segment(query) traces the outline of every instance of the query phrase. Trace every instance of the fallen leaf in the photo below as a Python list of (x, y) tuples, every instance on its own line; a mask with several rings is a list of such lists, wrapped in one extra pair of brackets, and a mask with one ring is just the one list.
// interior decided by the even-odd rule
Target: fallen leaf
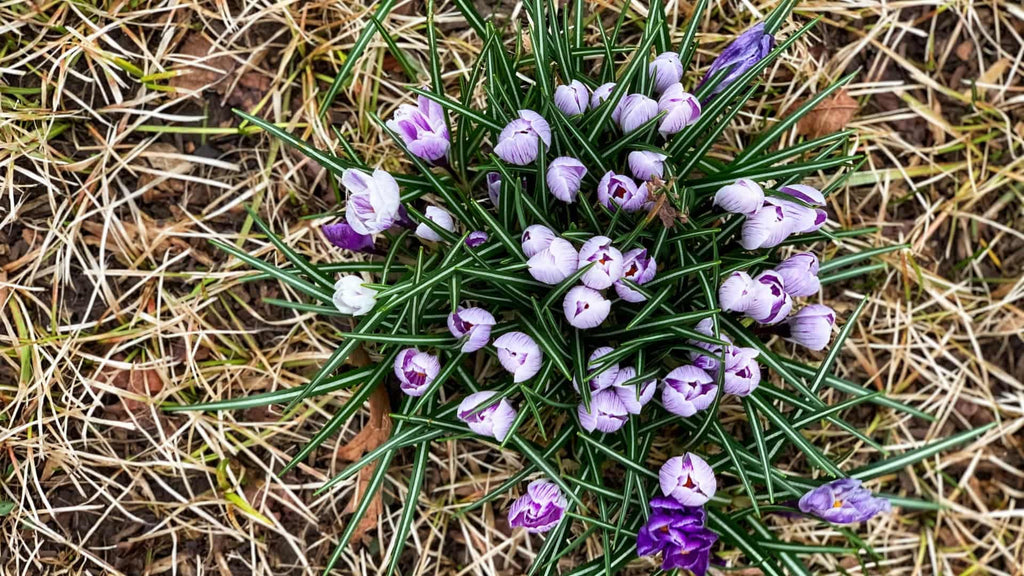
[(965, 40), (959, 43), (955, 49), (955, 53), (958, 58), (963, 61), (968, 61), (973, 53), (973, 43), (969, 40)]
[(844, 90), (840, 90), (837, 94), (822, 101), (797, 122), (797, 133), (811, 138), (815, 138), (834, 133), (845, 127), (851, 120), (857, 111), (859, 104)]

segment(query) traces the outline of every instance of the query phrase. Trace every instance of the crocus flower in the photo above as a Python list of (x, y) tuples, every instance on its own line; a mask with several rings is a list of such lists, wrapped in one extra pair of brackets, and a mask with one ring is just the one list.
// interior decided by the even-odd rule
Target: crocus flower
[(469, 353), (482, 349), (489, 341), (492, 327), (497, 323), (492, 314), (482, 308), (476, 307), (465, 308), (460, 307), (454, 312), (450, 313), (447, 319), (447, 325), (450, 332), (455, 338), (466, 338), (460, 350), (464, 353)]
[(761, 379), (760, 367), (756, 360), (759, 354), (755, 348), (729, 346), (726, 351), (725, 360), (726, 369), (723, 378), (723, 389), (725, 393), (741, 396), (747, 396), (757, 388)]
[(761, 273), (753, 279), (754, 295), (745, 313), (749, 317), (761, 324), (769, 325), (776, 324), (784, 320), (792, 309), (793, 302), (791, 296), (785, 292), (783, 277), (772, 269)]
[(416, 107), (408, 104), (401, 105), (395, 112), (391, 120), (387, 121), (386, 126), (400, 136), (411, 153), (426, 161), (435, 162), (447, 156), (450, 146), (450, 137), (443, 109), (440, 104), (420, 94)]
[(628, 420), (629, 413), (624, 404), (614, 390), (609, 388), (591, 394), (589, 411), (582, 401), (578, 407), (578, 415), (582, 427), (589, 432), (597, 430), (603, 433), (612, 433), (622, 428)]
[(575, 116), (584, 113), (588, 108), (590, 100), (589, 88), (579, 80), (574, 80), (568, 84), (558, 86), (555, 91), (554, 96), (554, 101), (556, 106), (561, 112), (567, 116)]
[(468, 234), (465, 240), (466, 245), (471, 248), (475, 248), (483, 244), (489, 239), (489, 235), (483, 231), (473, 231)]
[(508, 523), (513, 528), (522, 528), (531, 533), (541, 533), (549, 531), (560, 522), (568, 505), (568, 501), (556, 484), (546, 480), (535, 480), (528, 485), (526, 494), (514, 501), (508, 510)]
[(522, 247), (524, 254), (529, 258), (542, 251), (548, 248), (557, 235), (548, 228), (542, 225), (531, 225), (524, 230), (521, 237)]
[(365, 235), (378, 233), (387, 229), (396, 222), (401, 204), (398, 184), (389, 173), (378, 169), (371, 175), (356, 169), (345, 169), (340, 180), (348, 193), (346, 220), (354, 232)]
[(686, 506), (701, 506), (713, 497), (717, 488), (717, 481), (710, 465), (698, 455), (687, 452), (683, 455), (668, 459), (661, 468), (659, 472), (659, 479), (662, 492), (665, 496), (673, 498), (678, 502)]
[(724, 186), (718, 190), (714, 198), (713, 205), (718, 206), (728, 212), (738, 214), (753, 215), (761, 208), (764, 202), (764, 193), (761, 187), (755, 182), (749, 179), (741, 178), (731, 184)]
[[(453, 218), (449, 212), (442, 208), (435, 206), (428, 206), (425, 210), (424, 216), (439, 227), (450, 232), (455, 232), (455, 223)], [(442, 241), (442, 237), (434, 230), (426, 224), (422, 222), (416, 228), (415, 235), (420, 238), (431, 241), (438, 242)]]
[(875, 496), (867, 489), (862, 487), (860, 479), (842, 478), (825, 484), (810, 491), (800, 498), (798, 505), (802, 512), (816, 516), (833, 524), (846, 524), (865, 521), (882, 512), (890, 512), (891, 504), (887, 499)]
[(648, 72), (651, 78), (654, 82), (654, 90), (659, 93), (663, 92), (671, 85), (679, 82), (683, 74), (683, 66), (677, 52), (664, 52), (656, 57), (649, 65)]
[(620, 207), (627, 212), (634, 212), (642, 209), (648, 198), (646, 185), (642, 184), (638, 186), (629, 176), (616, 174), (612, 171), (608, 171), (599, 182), (597, 190), (598, 198), (602, 205), (613, 211)]
[(660, 123), (658, 131), (664, 137), (680, 132), (681, 130), (697, 121), (701, 114), (701, 108), (700, 101), (693, 95), (684, 91), (681, 83), (675, 83), (668, 87), (661, 96), (657, 104), (657, 111), (666, 113)]
[(563, 311), (569, 324), (576, 328), (584, 330), (596, 327), (606, 319), (610, 312), (611, 303), (596, 290), (583, 286), (575, 286), (566, 293), (563, 302)]
[(530, 110), (519, 110), (519, 117), (507, 124), (500, 134), (494, 152), (504, 161), (517, 165), (525, 165), (535, 161), (539, 152), (540, 141), (544, 143), (546, 149), (551, 147), (551, 130), (547, 121), (537, 113)]
[(737, 271), (730, 274), (728, 278), (721, 285), (718, 292), (719, 300), (719, 304), (723, 310), (742, 313), (747, 311), (752, 304), (755, 293), (755, 285), (753, 279), (745, 272)]
[(656, 116), (659, 111), (657, 102), (642, 94), (628, 94), (621, 99), (611, 115), (612, 119), (625, 134), (631, 132)]
[(789, 335), (787, 339), (815, 351), (823, 350), (827, 345), (830, 339), (833, 326), (836, 318), (835, 313), (830, 307), (818, 304), (810, 304), (801, 309), (788, 320)]
[(794, 217), (791, 213), (787, 218), (787, 213), (780, 204), (767, 197), (762, 207), (754, 214), (747, 217), (742, 226), (740, 243), (744, 249), (750, 250), (773, 247), (779, 244), (794, 232)]
[(538, 373), (543, 361), (543, 353), (533, 339), (525, 333), (515, 331), (506, 333), (494, 340), (493, 344), (497, 351), (497, 355), (500, 363), (508, 372), (512, 373), (514, 382), (518, 383), (529, 379)]
[(627, 160), (631, 171), (634, 177), (641, 181), (648, 181), (655, 177), (662, 178), (664, 174), (664, 162), (668, 155), (646, 150), (637, 150), (629, 153)]
[(671, 497), (655, 497), (650, 500), (651, 512), (647, 522), (640, 530), (637, 537), (637, 555), (644, 556), (663, 553), (662, 568), (665, 572), (677, 569), (686, 570), (697, 576), (705, 576), (710, 562), (710, 551), (719, 536), (704, 526), (706, 514), (702, 507), (684, 506)]
[(713, 90), (712, 95), (716, 94), (724, 90), (737, 79), (769, 54), (774, 46), (774, 37), (765, 31), (764, 23), (758, 23), (743, 33), (727, 46), (712, 63), (701, 84), (702, 85), (714, 76), (719, 70), (729, 69), (729, 71)]
[(335, 283), (334, 288), (333, 302), (338, 310), (344, 314), (359, 316), (367, 314), (373, 308), (376, 303), (377, 290), (363, 286), (364, 280), (358, 275), (344, 275)]
[(611, 246), (611, 240), (604, 236), (594, 236), (581, 247), (578, 260), (578, 269), (582, 269), (589, 264), (595, 263), (581, 278), (583, 284), (596, 290), (602, 290), (610, 287), (613, 283), (621, 278), (623, 267), (623, 258), (620, 251)]
[(610, 82), (602, 85), (595, 89), (591, 94), (590, 107), (592, 109), (596, 109), (610, 97), (616, 86), (615, 82)]
[(465, 422), (474, 433), (495, 438), (499, 442), (503, 441), (510, 430), (516, 418), (517, 413), (508, 400), (504, 398), (473, 414), (475, 409), (500, 394), (496, 391), (482, 391), (470, 395), (463, 399), (458, 408), (457, 415), (460, 420)]
[(372, 252), (374, 247), (374, 242), (372, 236), (368, 234), (361, 234), (355, 231), (347, 221), (338, 223), (325, 225), (321, 228), (324, 235), (331, 244), (339, 248), (359, 252)]
[[(656, 264), (653, 258), (649, 257), (646, 249), (638, 248), (629, 251), (623, 255), (623, 269), (622, 278), (639, 285), (645, 284), (654, 278), (656, 273)], [(645, 301), (646, 297), (620, 280), (615, 282), (614, 287), (619, 297), (628, 302), (635, 303)]]
[(486, 180), (488, 191), (488, 196), (493, 206), (498, 207), (499, 203), (502, 181), (501, 174), (498, 172), (489, 172), (486, 176)]
[(793, 297), (804, 297), (813, 295), (819, 292), (821, 285), (818, 277), (819, 261), (816, 255), (809, 252), (795, 254), (775, 267), (774, 271), (782, 277), (785, 291)]
[(582, 179), (587, 172), (586, 167), (576, 158), (564, 156), (552, 160), (547, 169), (546, 178), (547, 188), (552, 195), (564, 202), (571, 203), (575, 201)]
[(394, 372), (400, 382), (400, 388), (406, 395), (417, 397), (423, 395), (434, 380), (440, 370), (440, 363), (436, 356), (420, 351), (415, 348), (406, 348), (397, 355), (394, 362)]
[(703, 370), (691, 365), (685, 365), (676, 368), (669, 372), (663, 380), (662, 403), (669, 412), (684, 417), (689, 417), (709, 407), (717, 395), (718, 387), (714, 380)]
[[(618, 364), (616, 363), (603, 370), (598, 374), (588, 380), (588, 384), (591, 391), (594, 392), (611, 387), (617, 381), (618, 373), (620, 369)], [(588, 358), (588, 375), (598, 370), (597, 360), (609, 353), (613, 352), (613, 348), (605, 346), (595, 349)], [(579, 392), (578, 384), (574, 379), (572, 383), (575, 390)]]
[(529, 258), (528, 263), (528, 271), (533, 278), (546, 284), (555, 285), (563, 281), (578, 270), (578, 255), (571, 243), (561, 238), (554, 238), (546, 249)]
[(811, 207), (779, 197), (770, 197), (765, 199), (765, 206), (776, 206), (782, 209), (783, 217), (788, 224), (790, 233), (808, 233), (813, 232), (821, 228), (827, 220), (827, 212), (821, 208)]
[(614, 384), (610, 389), (616, 393), (629, 414), (639, 414), (641, 410), (653, 397), (657, 387), (657, 379), (651, 379), (640, 382), (628, 383), (636, 378), (636, 370), (632, 367), (624, 367), (617, 372)]

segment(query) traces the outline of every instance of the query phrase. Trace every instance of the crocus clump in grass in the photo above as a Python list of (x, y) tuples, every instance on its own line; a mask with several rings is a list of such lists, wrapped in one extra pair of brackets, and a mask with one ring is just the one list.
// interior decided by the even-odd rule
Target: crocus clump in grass
[(880, 513), (891, 511), (891, 503), (887, 499), (875, 496), (868, 490), (862, 487), (860, 479), (842, 478), (820, 486), (803, 495), (798, 502), (799, 509), (805, 513), (813, 515), (833, 524), (847, 524), (866, 521)]
[(416, 397), (421, 396), (435, 379), (440, 369), (440, 362), (436, 356), (418, 350), (414, 348), (407, 348), (398, 353), (394, 362), (394, 372), (400, 383), (401, 390), (408, 395)]
[(513, 528), (524, 528), (527, 532), (536, 533), (544, 533), (555, 527), (562, 519), (569, 502), (555, 483), (542, 479), (535, 480), (528, 485), (526, 493), (511, 504), (508, 511), (508, 517), (509, 525)]

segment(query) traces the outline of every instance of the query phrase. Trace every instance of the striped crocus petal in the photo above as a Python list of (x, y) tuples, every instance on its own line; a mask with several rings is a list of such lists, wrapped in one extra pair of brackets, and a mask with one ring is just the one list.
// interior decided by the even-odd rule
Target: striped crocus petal
[(550, 193), (561, 201), (568, 203), (574, 202), (581, 185), (582, 178), (586, 175), (587, 169), (578, 159), (566, 156), (553, 159), (547, 168), (546, 179), (547, 187)]
[(659, 125), (658, 131), (664, 138), (677, 133), (698, 120), (702, 112), (700, 101), (693, 95), (685, 91), (680, 83), (675, 83), (668, 87), (661, 96), (657, 104), (657, 112), (663, 112), (664, 115)]
[(511, 528), (522, 528), (531, 533), (541, 533), (549, 531), (560, 522), (568, 505), (568, 501), (556, 484), (546, 480), (536, 480), (530, 483), (525, 494), (512, 503), (508, 512), (508, 520)]
[(741, 396), (747, 396), (757, 388), (761, 379), (760, 367), (756, 360), (760, 353), (754, 348), (731, 346), (726, 351), (725, 369), (723, 388), (725, 393)]
[[(656, 264), (653, 258), (649, 257), (646, 249), (638, 248), (629, 251), (623, 255), (624, 262), (622, 278), (639, 285), (645, 284), (653, 279), (656, 273)], [(614, 287), (619, 297), (628, 302), (635, 303), (642, 302), (647, 299), (639, 292), (630, 287), (621, 280), (615, 282)]]
[(391, 227), (397, 220), (401, 206), (399, 185), (388, 172), (377, 169), (371, 175), (356, 169), (346, 169), (342, 174), (341, 183), (348, 193), (346, 208), (346, 220), (356, 233), (366, 235), (379, 233)]
[(742, 313), (747, 311), (752, 304), (755, 293), (755, 287), (753, 279), (745, 272), (737, 271), (730, 274), (720, 287), (718, 292), (719, 304), (723, 310)]
[(592, 110), (598, 108), (601, 104), (605, 102), (614, 90), (617, 85), (613, 81), (602, 85), (597, 88), (592, 92), (590, 102), (590, 107)]
[(464, 353), (469, 353), (482, 349), (489, 341), (492, 327), (497, 323), (492, 314), (482, 308), (476, 307), (464, 308), (460, 307), (448, 316), (447, 323), (450, 333), (457, 338), (466, 338), (460, 350)]
[(507, 371), (513, 374), (513, 382), (518, 383), (527, 380), (538, 373), (543, 361), (543, 353), (534, 340), (526, 334), (521, 332), (508, 332), (494, 340), (493, 345), (497, 351), (497, 355), (500, 363)]
[(400, 382), (400, 388), (407, 395), (417, 397), (423, 395), (440, 371), (440, 363), (436, 356), (422, 352), (414, 348), (408, 348), (401, 351), (396, 357), (394, 364), (394, 371)]
[(823, 194), (817, 189), (808, 185), (796, 184), (791, 184), (780, 187), (778, 190), (779, 192), (795, 199), (800, 202), (813, 206), (825, 206), (825, 199)]
[(611, 302), (602, 296), (600, 292), (585, 286), (576, 286), (567, 292), (563, 301), (563, 311), (567, 320), (573, 327), (584, 330), (599, 326), (607, 317), (610, 312)]
[(482, 391), (467, 396), (460, 404), (457, 411), (457, 417), (468, 425), (471, 430), (477, 434), (494, 438), (500, 442), (504, 440), (510, 430), (517, 416), (517, 412), (508, 400), (504, 398), (487, 406), (481, 410), (477, 411), (478, 407), (492, 401), (495, 396), (500, 394), (496, 391)]
[(546, 284), (553, 285), (559, 284), (578, 270), (578, 257), (575, 249), (570, 242), (561, 238), (556, 238), (550, 244), (548, 248), (530, 257), (527, 263), (528, 271), (533, 278)]
[(656, 57), (649, 65), (648, 72), (654, 83), (654, 91), (660, 93), (664, 91), (670, 86), (679, 82), (683, 74), (683, 66), (677, 52), (664, 52)]
[(598, 199), (604, 206), (613, 211), (620, 208), (628, 212), (634, 212), (642, 209), (648, 198), (647, 187), (643, 183), (639, 186), (629, 176), (616, 174), (612, 171), (608, 171), (599, 182), (597, 190)]
[[(719, 367), (719, 357), (722, 353), (720, 345), (691, 339), (687, 343), (708, 352), (706, 354), (695, 351), (690, 351), (689, 354), (690, 359), (694, 366), (706, 371), (710, 374), (717, 374)], [(713, 322), (711, 318), (706, 318), (698, 323), (695, 327), (695, 331), (706, 336), (715, 337), (713, 327)], [(720, 333), (717, 338), (731, 344), (732, 340), (725, 334)]]
[(660, 153), (647, 150), (636, 150), (629, 153), (627, 160), (630, 170), (634, 177), (641, 181), (648, 181), (655, 177), (662, 178), (664, 174), (664, 165), (667, 155)]
[[(590, 378), (588, 382), (592, 391), (602, 390), (613, 385), (617, 378), (620, 366), (616, 363), (605, 369), (603, 365), (599, 360), (606, 355), (614, 351), (612, 347), (605, 346), (595, 349), (588, 358), (588, 375), (596, 372), (599, 368), (603, 369), (600, 373)], [(573, 385), (577, 392), (580, 392), (574, 380)]]
[(747, 250), (752, 250), (777, 246), (790, 235), (794, 232), (793, 225), (793, 217), (787, 218), (782, 206), (767, 197), (764, 205), (754, 214), (746, 218), (742, 226), (740, 245)]
[(658, 103), (642, 94), (629, 94), (621, 99), (612, 114), (612, 119), (625, 134), (631, 132), (658, 115)]
[(494, 151), (503, 161), (517, 165), (525, 165), (534, 161), (538, 157), (540, 142), (544, 143), (546, 149), (550, 148), (551, 142), (551, 128), (545, 119), (537, 113), (531, 110), (519, 110), (519, 117), (508, 123), (499, 135)]
[(593, 262), (593, 266), (581, 277), (583, 284), (596, 290), (602, 290), (610, 287), (613, 283), (621, 278), (623, 267), (623, 256), (616, 248), (612, 247), (610, 238), (603, 236), (594, 236), (580, 248), (578, 264), (580, 270)]
[(489, 235), (483, 231), (473, 231), (468, 234), (465, 240), (466, 247), (475, 248), (483, 244), (489, 239)]
[(792, 297), (784, 290), (784, 281), (781, 275), (771, 269), (761, 273), (753, 279), (754, 289), (754, 296), (745, 314), (759, 323), (767, 325), (776, 324), (786, 319), (793, 306)]
[(561, 85), (556, 88), (554, 95), (554, 101), (556, 106), (561, 112), (567, 116), (575, 116), (584, 113), (588, 108), (590, 101), (590, 93), (585, 84), (578, 80), (574, 80), (568, 84)]
[(523, 251), (526, 257), (529, 258), (548, 248), (557, 236), (552, 230), (542, 225), (531, 225), (524, 230), (521, 237), (521, 242)]
[(821, 285), (818, 277), (819, 261), (816, 255), (808, 252), (793, 255), (778, 265), (773, 270), (783, 278), (785, 291), (793, 297), (805, 297), (814, 295), (820, 291)]
[(488, 196), (491, 203), (496, 209), (499, 205), (500, 195), (502, 184), (501, 174), (498, 172), (489, 172), (486, 176), (486, 180), (488, 191)]
[(757, 183), (749, 179), (742, 178), (719, 189), (714, 197), (713, 204), (728, 212), (738, 214), (753, 215), (761, 208), (764, 203), (765, 198), (763, 190)]
[(444, 111), (440, 104), (421, 95), (416, 107), (406, 104), (400, 106), (386, 125), (401, 138), (411, 153), (420, 158), (429, 162), (436, 162), (447, 156), (450, 146), (450, 138)]
[(710, 465), (698, 455), (686, 452), (684, 455), (671, 458), (665, 462), (659, 472), (659, 480), (662, 492), (666, 497), (671, 497), (684, 506), (702, 506), (713, 497), (717, 490), (717, 481)]
[(789, 334), (787, 339), (815, 351), (823, 350), (828, 344), (836, 318), (834, 310), (827, 306), (818, 304), (813, 304), (804, 307), (788, 319)]
[(598, 431), (604, 433), (612, 433), (622, 428), (628, 420), (629, 413), (617, 394), (613, 389), (605, 389), (591, 395), (589, 411), (584, 403), (580, 403), (577, 411), (581, 426), (588, 432)]

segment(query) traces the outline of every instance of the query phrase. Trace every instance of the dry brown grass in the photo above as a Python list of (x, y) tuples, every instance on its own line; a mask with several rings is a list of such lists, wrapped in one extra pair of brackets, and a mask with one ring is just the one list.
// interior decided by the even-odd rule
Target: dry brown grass
[[(262, 135), (240, 136), (227, 107), (238, 106), (274, 120), (323, 147), (335, 146), (327, 123), (317, 119), (317, 100), (366, 20), (355, 2), (129, 2), (0, 2), (0, 239), (0, 455), (0, 570), (5, 574), (318, 574), (343, 527), (354, 483), (317, 498), (311, 491), (339, 468), (333, 451), (358, 430), (359, 419), (305, 465), (281, 479), (273, 473), (343, 398), (339, 395), (310, 401), (298, 416), (281, 422), (272, 410), (167, 417), (156, 408), (162, 401), (224, 398), (300, 384), (337, 344), (336, 327), (314, 317), (270, 308), (260, 298), (290, 293), (283, 284), (239, 282), (246, 270), (208, 247), (211, 237), (240, 244), (263, 259), (281, 260), (272, 247), (252, 238), (243, 205), (255, 205), (289, 244), (318, 262), (340, 258), (305, 217), (333, 209), (336, 196), (323, 169)], [(767, 94), (744, 114), (730, 137), (735, 142), (854, 66), (863, 71), (848, 93), (859, 103), (856, 148), (871, 160), (831, 208), (844, 224), (881, 226), (880, 232), (854, 246), (909, 242), (914, 249), (886, 257), (888, 271), (828, 289), (826, 299), (842, 313), (863, 297), (871, 298), (838, 371), (936, 415), (933, 425), (865, 407), (860, 423), (895, 447), (905, 448), (995, 419), (1000, 425), (975, 443), (884, 479), (887, 490), (936, 499), (950, 508), (937, 514), (893, 514), (861, 529), (894, 574), (1024, 574), (1024, 359), (1022, 192), (1024, 188), (1024, 11), (1011, 3), (835, 2), (813, 0), (800, 5), (801, 16), (822, 15), (825, 22), (771, 72)], [(461, 516), (458, 509), (504, 479), (518, 462), (462, 443), (436, 446), (407, 565), (409, 574), (515, 574), (521, 571), (538, 542), (504, 530), (499, 508)], [(329, 117), (370, 161), (395, 167), (395, 151), (367, 121), (366, 109), (387, 115), (404, 95), (403, 76), (377, 40)], [(450, 4), (441, 3), (444, 76), (454, 87), (478, 47)], [(704, 41), (719, 42), (774, 6), (720, 0), (702, 28)], [(404, 3), (385, 23), (412, 56), (425, 63), (421, 5)], [(400, 512), (407, 462), (400, 459), (391, 471), (379, 533), (387, 534)], [(339, 574), (375, 574), (381, 570), (379, 540), (343, 557)], [(783, 527), (794, 538), (817, 541), (828, 536), (809, 522)], [(813, 558), (822, 573), (862, 570), (844, 558)], [(671, 0), (669, 10), (681, 24), (687, 6)]]

